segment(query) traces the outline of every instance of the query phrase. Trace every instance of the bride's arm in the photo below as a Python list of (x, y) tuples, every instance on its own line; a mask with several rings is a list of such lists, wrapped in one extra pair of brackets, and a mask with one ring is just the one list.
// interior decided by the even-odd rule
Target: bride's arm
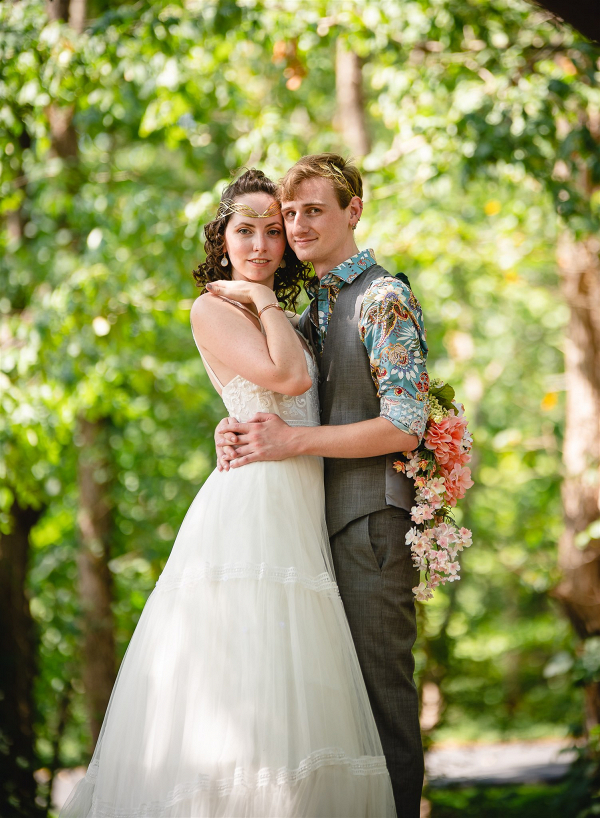
[(300, 320), (300, 315), (292, 311), (286, 310), (285, 313), (288, 319), (294, 328), (297, 328)]
[[(268, 308), (261, 316), (265, 335), (237, 308), (220, 299), (207, 294), (198, 298), (192, 307), (191, 318), (195, 335), (200, 346), (227, 369), (258, 385), (283, 394), (300, 395), (310, 388), (311, 382), (303, 349), (295, 331), (284, 313), (280, 309)], [(258, 312), (269, 304), (278, 304), (272, 289), (249, 281), (214, 282), (211, 287), (212, 293), (248, 304), (254, 304)]]

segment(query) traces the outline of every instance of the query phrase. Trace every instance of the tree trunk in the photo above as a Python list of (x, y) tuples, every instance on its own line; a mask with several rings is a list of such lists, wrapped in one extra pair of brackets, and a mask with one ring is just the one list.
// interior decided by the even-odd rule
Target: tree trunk
[(69, 21), (70, 25), (76, 32), (80, 34), (84, 31), (86, 24), (87, 4), (87, 0), (70, 0), (69, 15)]
[(53, 102), (46, 110), (50, 126), (52, 137), (52, 152), (56, 155), (64, 159), (76, 159), (78, 152), (77, 135), (72, 120), (74, 110), (72, 106), (60, 107)]
[[(566, 232), (559, 241), (558, 260), (565, 297), (570, 309), (570, 319), (565, 354), (567, 386), (567, 413), (563, 456), (565, 472), (562, 487), (565, 528), (559, 547), (559, 563), (563, 579), (555, 591), (581, 639), (600, 634), (600, 538), (597, 528), (600, 515), (600, 242), (592, 235), (578, 242)], [(600, 699), (598, 692), (590, 689), (587, 693), (587, 726), (600, 723)]]
[[(107, 457), (108, 448), (103, 421), (92, 421), (81, 417), (77, 420), (80, 451), (78, 462), (79, 506), (78, 521), (81, 544), (78, 556), (78, 574), (79, 592), (82, 615), (82, 677), (85, 689), (89, 724), (93, 742), (96, 742), (115, 679), (115, 652), (114, 619), (112, 609), (112, 578), (108, 564), (112, 526), (112, 511), (108, 489), (110, 469)], [(72, 121), (74, 110), (73, 106), (61, 107), (53, 103), (46, 109), (52, 137), (52, 150), (76, 171), (78, 159), (78, 147), (77, 134)], [(86, 0), (47, 0), (47, 9), (51, 19), (67, 20), (75, 30), (82, 31), (85, 24)], [(76, 173), (71, 181), (77, 185)]]
[(78, 425), (80, 451), (78, 465), (78, 478), (80, 497), (78, 519), (81, 543), (78, 559), (79, 592), (82, 611), (83, 651), (83, 681), (85, 686), (89, 721), (94, 743), (97, 739), (115, 679), (115, 653), (114, 620), (112, 609), (112, 577), (108, 565), (112, 527), (112, 511), (108, 488), (110, 472), (106, 454), (108, 446), (103, 421), (92, 422), (80, 417)]
[(69, 22), (70, 27), (74, 29), (77, 33), (82, 33), (85, 29), (87, 9), (87, 0), (46, 0), (46, 11), (51, 21), (58, 21)]
[[(77, 135), (72, 120), (74, 110), (73, 106), (61, 107), (53, 103), (46, 108), (52, 137), (52, 149), (56, 156), (66, 159), (76, 159), (78, 152)], [(84, 29), (87, 9), (87, 0), (46, 0), (46, 9), (50, 20), (66, 22), (68, 20), (72, 28), (80, 34)]]
[(51, 21), (67, 21), (69, 16), (69, 6), (70, 0), (46, 0), (46, 11)]
[(29, 555), (29, 538), (31, 530), (41, 516), (41, 511), (20, 507), (15, 501), (10, 512), (10, 533), (0, 535), (0, 620), (3, 624), (0, 634), (0, 814), (5, 818), (36, 815), (40, 808), (35, 803), (36, 785), (33, 775), (35, 769), (33, 684), (36, 670), (34, 629), (26, 589)]
[(362, 87), (362, 69), (360, 57), (347, 48), (343, 38), (339, 37), (337, 41), (336, 60), (336, 119), (337, 125), (351, 153), (356, 157), (362, 157), (370, 152), (370, 140), (366, 120)]

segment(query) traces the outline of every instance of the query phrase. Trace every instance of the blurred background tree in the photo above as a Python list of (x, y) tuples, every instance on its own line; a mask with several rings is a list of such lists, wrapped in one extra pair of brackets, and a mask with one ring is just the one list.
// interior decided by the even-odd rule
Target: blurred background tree
[[(117, 667), (191, 499), (213, 466), (212, 429), (223, 410), (203, 371), (189, 332), (189, 310), (195, 294), (190, 272), (202, 256), (202, 224), (213, 215), (222, 186), (237, 167), (259, 166), (276, 179), (303, 153), (332, 150), (357, 157), (366, 179), (366, 209), (357, 236), (389, 270), (407, 273), (426, 313), (432, 374), (451, 379), (465, 403), (475, 435), (475, 486), (459, 514), (476, 539), (463, 561), (463, 579), (420, 609), (421, 638), (416, 651), (427, 741), (566, 735), (572, 726), (599, 724), (600, 653), (593, 638), (600, 632), (598, 474), (600, 427), (600, 278), (598, 228), (600, 197), (600, 50), (548, 13), (519, 0), (340, 0), (333, 2), (202, 0), (120, 3), (103, 0), (24, 0), (0, 6), (1, 374), (0, 602), (3, 620), (0, 686), (1, 815), (30, 815), (48, 809), (52, 779), (57, 768), (87, 762)], [(573, 666), (586, 692), (572, 686)]]

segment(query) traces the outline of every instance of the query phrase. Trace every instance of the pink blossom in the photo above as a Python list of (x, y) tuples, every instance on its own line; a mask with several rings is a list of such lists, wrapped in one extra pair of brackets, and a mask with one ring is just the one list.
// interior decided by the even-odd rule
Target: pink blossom
[(470, 530), (463, 527), (458, 532), (460, 539), (461, 544), (465, 547), (469, 547), (472, 543), (472, 533)]
[(413, 554), (418, 556), (419, 558), (425, 556), (429, 552), (430, 548), (428, 543), (421, 540), (422, 539), (416, 539), (411, 545), (411, 550)]
[(413, 593), (418, 601), (426, 601), (432, 598), (433, 596), (432, 590), (428, 583), (422, 581), (419, 585), (412, 589)]
[(420, 504), (411, 508), (411, 518), (415, 523), (419, 524), (426, 520), (429, 520), (433, 518), (433, 514), (432, 510), (428, 505), (424, 504)]
[(436, 494), (441, 495), (445, 490), (445, 477), (437, 477), (428, 482), (427, 486), (430, 490)]
[(413, 553), (412, 558), (414, 567), (421, 571), (426, 571), (428, 568), (427, 557), (424, 555), (417, 555)]
[(446, 496), (447, 501), (450, 506), (456, 506), (457, 501), (463, 497), (468, 489), (473, 485), (470, 469), (457, 463), (455, 464), (450, 472), (445, 473), (446, 479)]
[(437, 525), (432, 531), (436, 539), (442, 536), (450, 536), (452, 531), (452, 527), (446, 523), (442, 522)]
[(417, 529), (413, 527), (406, 533), (405, 541), (407, 545), (411, 545), (418, 540), (420, 533)]
[(419, 462), (417, 457), (413, 457), (406, 465), (406, 475), (410, 478), (414, 478), (418, 474), (419, 468)]
[(425, 436), (425, 447), (434, 452), (437, 461), (442, 464), (446, 463), (450, 456), (450, 450), (452, 443), (452, 436), (449, 432), (449, 418), (445, 418), (438, 423), (431, 421), (428, 424)]
[(434, 490), (430, 487), (430, 483), (421, 487), (417, 486), (420, 489), (418, 493), (420, 498), (428, 502), (429, 502), (438, 496)]
[(437, 463), (445, 467), (449, 472), (457, 463), (462, 465), (463, 458), (468, 457), (468, 452), (463, 450), (462, 440), (468, 423), (464, 417), (451, 414), (438, 423), (430, 421), (427, 427), (425, 438), (425, 446), (434, 453)]
[(432, 509), (437, 510), (441, 508), (443, 504), (443, 502), (442, 498), (438, 495), (434, 495), (430, 501), (429, 500), (429, 505), (430, 505)]
[(445, 572), (448, 561), (448, 557), (447, 553), (443, 550), (439, 550), (434, 552), (430, 556), (430, 564), (432, 568)]

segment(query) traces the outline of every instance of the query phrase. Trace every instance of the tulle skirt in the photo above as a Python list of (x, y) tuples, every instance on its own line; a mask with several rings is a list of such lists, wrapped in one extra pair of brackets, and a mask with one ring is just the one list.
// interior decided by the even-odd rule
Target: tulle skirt
[(206, 818), (392, 818), (395, 814), (391, 784), (333, 571), (324, 519), (322, 459), (301, 456), (280, 462), (258, 463), (210, 476), (189, 508), (164, 570), (145, 607), (120, 669), (90, 767), (61, 812), (61, 818)]

